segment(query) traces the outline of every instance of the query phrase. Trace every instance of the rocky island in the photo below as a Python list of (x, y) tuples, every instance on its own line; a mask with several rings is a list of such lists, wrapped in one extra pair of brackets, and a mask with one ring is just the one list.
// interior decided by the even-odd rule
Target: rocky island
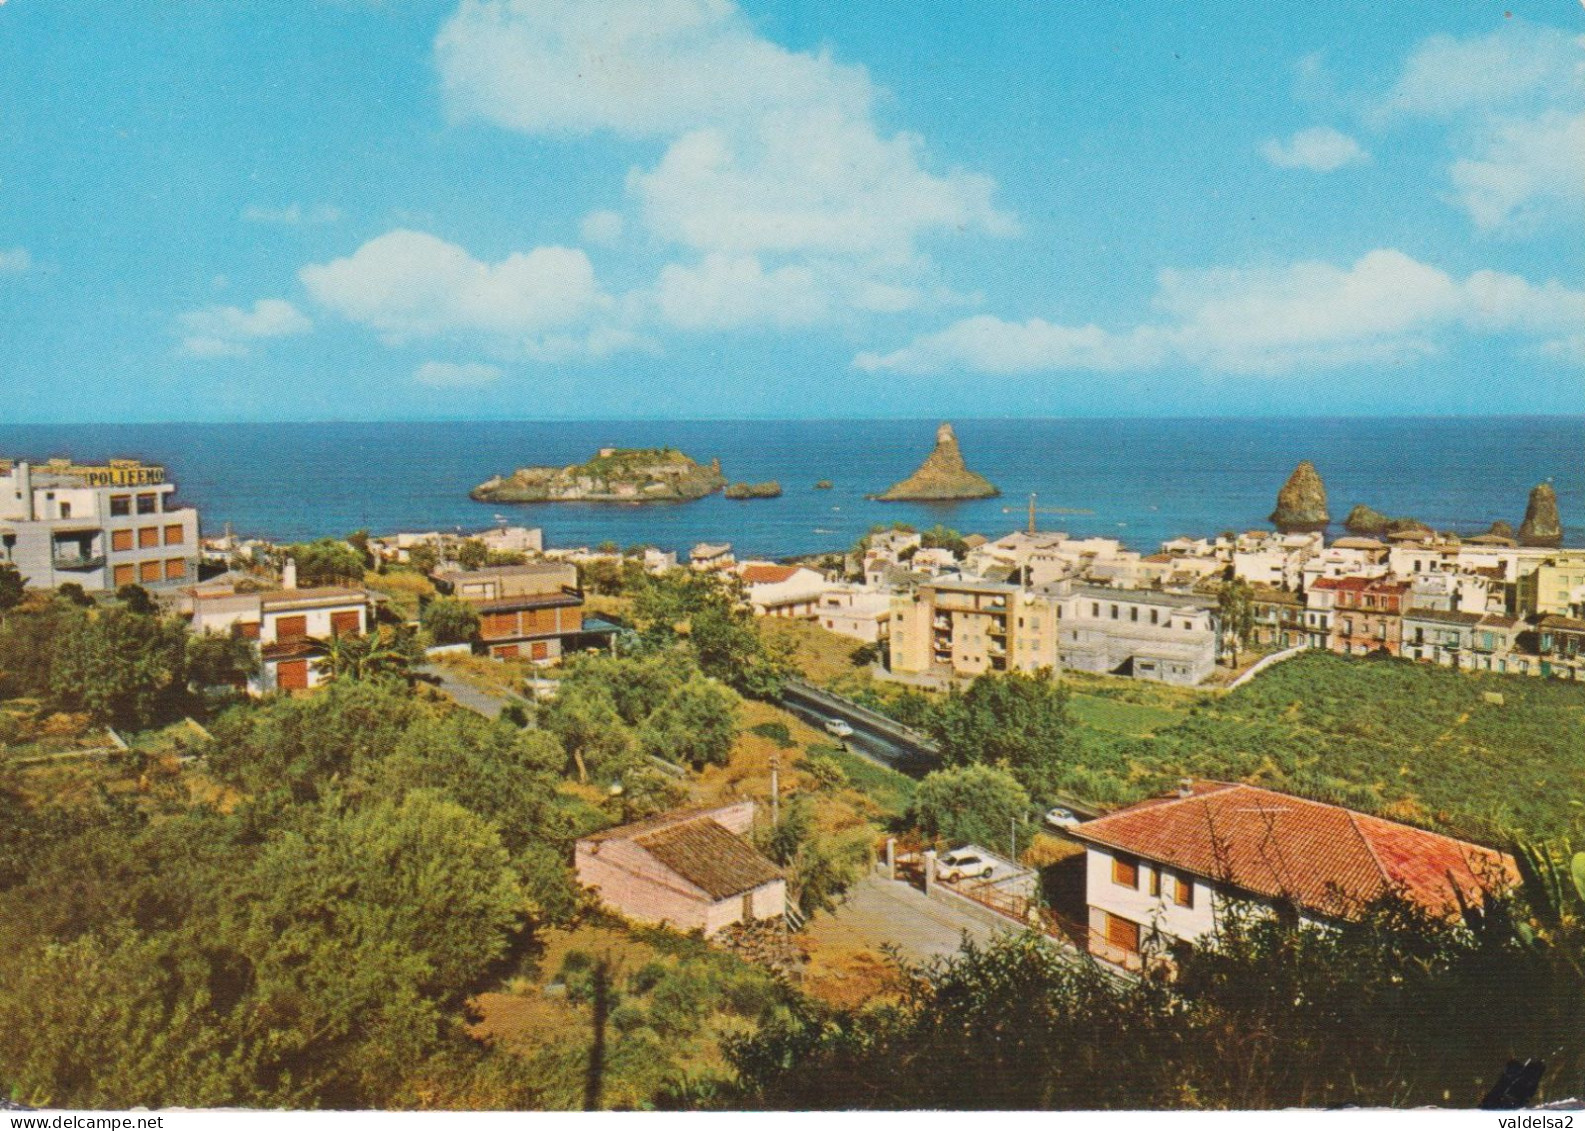
[(1391, 518), (1365, 504), (1357, 504), (1349, 513), (1344, 522), (1344, 526), (1350, 533), (1361, 536), (1374, 537), (1395, 533), (1430, 532), (1430, 528), (1425, 523), (1411, 517)]
[(935, 448), (914, 473), (875, 498), (881, 501), (953, 501), (995, 497), (1000, 494), (999, 489), (983, 477), (968, 468), (961, 453), (951, 424), (944, 422), (938, 427)]
[(774, 498), (781, 496), (783, 492), (779, 482), (774, 480), (753, 484), (745, 483), (734, 483), (726, 488), (724, 494), (726, 498), (737, 500)]
[(584, 502), (652, 503), (690, 501), (717, 492), (727, 485), (717, 458), (705, 466), (673, 448), (629, 449), (605, 448), (584, 464), (561, 467), (522, 467), (507, 476), (496, 476), (472, 489), (469, 496), (477, 501), (493, 503)]
[(1278, 493), (1276, 508), (1269, 519), (1281, 533), (1300, 533), (1324, 531), (1330, 523), (1324, 483), (1310, 460), (1302, 460)]
[(1521, 546), (1554, 548), (1561, 546), (1563, 533), (1555, 488), (1549, 483), (1540, 483), (1529, 494), (1526, 512), (1518, 531), (1518, 540)]

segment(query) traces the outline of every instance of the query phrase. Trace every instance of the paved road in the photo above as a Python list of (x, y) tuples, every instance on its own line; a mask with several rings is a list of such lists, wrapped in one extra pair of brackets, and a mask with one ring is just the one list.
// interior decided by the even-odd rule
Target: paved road
[[(976, 942), (984, 943), (1000, 932), (978, 919), (930, 898), (909, 884), (891, 881), (873, 872), (856, 883), (834, 913), (819, 913), (806, 928), (814, 939), (826, 945), (875, 949), (888, 942), (898, 947), (905, 957), (918, 961), (954, 954), (959, 950), (965, 933)], [(1018, 925), (1008, 922), (1008, 933), (1018, 933)]]
[(485, 692), (459, 679), (447, 669), (439, 665), (425, 664), (417, 669), (420, 674), (438, 680), (438, 688), (461, 706), (491, 719), (497, 718), (506, 705), (513, 702), (527, 702), (513, 696)]

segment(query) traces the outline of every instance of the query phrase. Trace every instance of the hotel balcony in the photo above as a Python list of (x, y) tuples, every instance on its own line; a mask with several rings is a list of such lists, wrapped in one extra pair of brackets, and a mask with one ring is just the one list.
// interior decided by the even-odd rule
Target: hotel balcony
[(64, 571), (91, 571), (103, 568), (106, 562), (105, 556), (57, 555), (52, 560), (53, 569)]

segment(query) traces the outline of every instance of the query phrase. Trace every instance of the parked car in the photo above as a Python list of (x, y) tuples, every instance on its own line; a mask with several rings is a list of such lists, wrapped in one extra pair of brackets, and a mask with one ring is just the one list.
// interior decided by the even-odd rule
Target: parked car
[(844, 739), (852, 736), (854, 732), (853, 728), (846, 722), (840, 719), (828, 719), (824, 725), (824, 729), (833, 736)]
[(939, 857), (937, 863), (937, 875), (941, 880), (956, 881), (973, 877), (989, 879), (995, 871), (994, 865), (973, 846), (947, 852)]
[(1081, 823), (1080, 819), (1070, 810), (1064, 807), (1056, 806), (1047, 811), (1044, 817), (1045, 824), (1053, 828), (1068, 828), (1073, 827)]

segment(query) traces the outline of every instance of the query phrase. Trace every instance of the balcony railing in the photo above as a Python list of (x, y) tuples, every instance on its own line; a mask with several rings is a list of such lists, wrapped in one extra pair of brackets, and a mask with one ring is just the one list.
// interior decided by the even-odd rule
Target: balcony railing
[(53, 559), (53, 567), (58, 570), (69, 571), (89, 571), (102, 568), (107, 563), (104, 555), (91, 556), (73, 555), (56, 555)]

